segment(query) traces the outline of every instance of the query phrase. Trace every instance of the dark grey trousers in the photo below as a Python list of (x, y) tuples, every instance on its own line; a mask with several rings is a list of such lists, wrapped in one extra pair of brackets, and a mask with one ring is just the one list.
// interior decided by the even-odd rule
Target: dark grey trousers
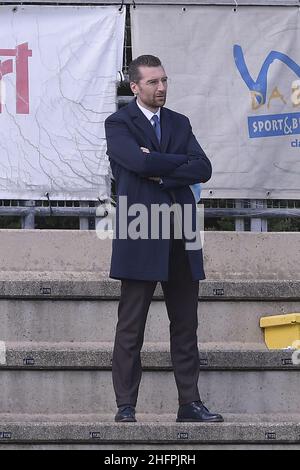
[[(198, 388), (199, 368), (199, 358), (197, 340), (197, 334), (198, 320), (197, 313), (199, 281), (192, 280), (189, 264), (182, 240), (178, 239), (172, 239), (170, 247), (169, 274), (169, 280), (161, 282), (170, 323), (170, 347), (172, 363), (178, 392), (179, 404), (186, 404), (200, 399)], [(121, 280), (121, 296), (118, 309), (118, 317), (113, 354), (112, 369), (112, 374), (117, 406), (121, 406), (127, 404), (136, 405), (142, 372), (140, 353), (143, 343), (145, 326), (148, 312), (157, 281)]]

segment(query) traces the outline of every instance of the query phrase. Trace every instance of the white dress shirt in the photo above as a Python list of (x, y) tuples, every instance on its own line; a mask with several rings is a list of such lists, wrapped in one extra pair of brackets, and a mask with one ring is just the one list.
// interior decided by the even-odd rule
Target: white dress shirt
[(141, 105), (140, 104), (137, 99), (136, 102), (136, 103), (139, 108), (150, 122), (151, 122), (152, 126), (154, 124), (151, 120), (154, 114), (157, 115), (159, 120), (160, 120), (160, 108), (157, 109), (159, 110), (155, 113), (154, 113)]

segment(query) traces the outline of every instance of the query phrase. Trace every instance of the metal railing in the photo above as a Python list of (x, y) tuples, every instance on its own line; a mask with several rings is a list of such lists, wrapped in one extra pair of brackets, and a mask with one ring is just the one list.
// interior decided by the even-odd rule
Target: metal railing
[[(204, 212), (206, 220), (211, 219), (220, 219), (227, 218), (232, 221), (233, 226), (232, 230), (241, 231), (246, 230), (264, 232), (268, 231), (268, 220), (273, 219), (295, 218), (300, 220), (300, 201), (295, 201), (235, 200), (218, 200), (204, 199), (200, 202), (204, 205)], [(99, 220), (108, 214), (103, 206), (104, 201), (51, 201), (51, 204), (47, 201), (18, 201), (0, 200), (0, 216), (17, 217), (21, 217), (21, 228), (28, 229), (34, 229), (36, 225), (36, 217), (77, 217), (79, 220), (79, 230), (94, 230)]]
[(26, 229), (36, 229), (36, 217), (77, 217), (79, 220), (79, 226), (80, 230), (88, 230), (95, 229), (98, 219), (106, 216), (107, 214), (104, 208), (102, 207), (103, 201), (50, 201), (52, 202), (36, 200), (0, 200), (0, 216), (13, 217), (19, 217), (21, 221), (21, 228)]

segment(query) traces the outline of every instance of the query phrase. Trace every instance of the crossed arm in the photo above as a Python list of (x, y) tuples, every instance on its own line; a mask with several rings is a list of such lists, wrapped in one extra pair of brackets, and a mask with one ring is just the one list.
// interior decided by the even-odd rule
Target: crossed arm
[(209, 160), (200, 146), (192, 132), (192, 129), (189, 123), (189, 135), (186, 154), (174, 154), (155, 152), (150, 151), (144, 147), (140, 147), (130, 132), (125, 123), (120, 120), (108, 118), (105, 123), (106, 136), (107, 140), (107, 152), (110, 158), (123, 167), (140, 175), (156, 181), (163, 180), (162, 189), (170, 189), (178, 187), (187, 186), (194, 183), (205, 182), (211, 177), (212, 168)]
[(179, 166), (166, 177), (162, 178), (163, 183), (162, 186), (163, 189), (171, 189), (184, 186), (188, 186), (197, 183), (204, 183), (210, 179), (212, 172), (212, 167), (210, 162), (194, 135), (190, 123), (188, 123), (189, 127), (189, 134), (187, 146), (187, 156), (188, 160)]

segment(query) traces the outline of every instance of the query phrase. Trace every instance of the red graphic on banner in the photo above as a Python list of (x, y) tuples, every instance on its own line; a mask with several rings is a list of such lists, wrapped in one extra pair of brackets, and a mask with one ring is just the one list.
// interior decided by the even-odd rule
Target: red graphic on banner
[[(28, 43), (24, 43), (19, 45), (14, 49), (0, 49), (0, 56), (9, 57), (15, 57), (16, 65), (16, 114), (29, 114), (29, 79), (28, 62), (28, 58), (32, 56), (32, 50), (28, 49)], [(7, 59), (9, 60), (0, 61), (0, 79), (1, 81), (3, 76), (13, 72), (13, 59)], [(0, 101), (0, 113), (2, 112), (1, 103)]]

